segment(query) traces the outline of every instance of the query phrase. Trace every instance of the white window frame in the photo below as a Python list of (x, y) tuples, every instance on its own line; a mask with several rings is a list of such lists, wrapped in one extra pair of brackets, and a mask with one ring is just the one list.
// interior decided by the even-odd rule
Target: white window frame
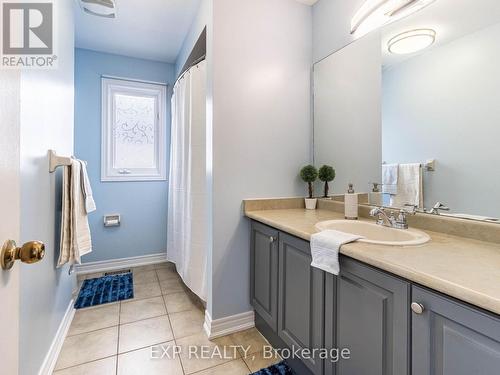
[[(101, 125), (102, 129), (101, 156), (101, 181), (157, 181), (166, 180), (166, 107), (167, 103), (166, 94), (167, 85), (163, 84), (123, 79), (111, 77), (102, 77), (102, 121)], [(117, 168), (113, 165), (114, 161), (114, 146), (113, 127), (115, 110), (113, 96), (118, 93), (133, 95), (154, 97), (156, 101), (155, 146), (155, 168), (131, 168), (129, 169)]]

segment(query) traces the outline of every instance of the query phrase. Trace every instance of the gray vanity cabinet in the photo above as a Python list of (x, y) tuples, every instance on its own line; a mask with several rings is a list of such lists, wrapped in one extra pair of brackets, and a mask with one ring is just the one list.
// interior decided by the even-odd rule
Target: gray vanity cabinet
[[(404, 375), (409, 374), (410, 367), (409, 352), (409, 306), (410, 284), (402, 280), (345, 257), (341, 257), (341, 273), (336, 279), (332, 277), (328, 279), (330, 283), (336, 283), (333, 288), (330, 284), (326, 290), (336, 289), (336, 298), (326, 306), (327, 324), (326, 333), (333, 336), (336, 332), (336, 343), (330, 342), (328, 347), (349, 348), (351, 355), (349, 360), (340, 360), (336, 365), (326, 360), (326, 375), (335, 374), (340, 375)], [(336, 327), (331, 327), (332, 322), (336, 322)]]
[(496, 375), (500, 373), (500, 318), (472, 308), (466, 305), (414, 285), (412, 289), (412, 299), (417, 305), (412, 317), (412, 375), (427, 375), (431, 374), (442, 375)]
[[(285, 234), (280, 232), (279, 251), (279, 302), (278, 335), (290, 348), (311, 349), (324, 347), (324, 298), (325, 276), (324, 272), (310, 266), (312, 260), (309, 242)], [(313, 359), (303, 359), (302, 363), (315, 375), (323, 375), (323, 361), (319, 358)]]
[(340, 257), (341, 271), (338, 277), (311, 267), (310, 243), (256, 222), (251, 223), (251, 300), (256, 312), (256, 325), (275, 347), (293, 349), (350, 349), (350, 360), (341, 359), (336, 363), (326, 359), (290, 359), (288, 362), (298, 375), (418, 375), (500, 375), (500, 317), (480, 310), (410, 283), (397, 277), (344, 256)]
[(278, 242), (279, 231), (256, 222), (252, 222), (251, 231), (251, 302), (255, 310), (266, 323), (276, 332), (278, 328)]

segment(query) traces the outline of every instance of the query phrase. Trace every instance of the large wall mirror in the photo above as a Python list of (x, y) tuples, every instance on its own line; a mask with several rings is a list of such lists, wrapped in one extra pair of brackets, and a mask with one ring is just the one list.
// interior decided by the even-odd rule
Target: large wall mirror
[(437, 0), (425, 9), (362, 37), (314, 65), (314, 156), (316, 165), (329, 164), (334, 166), (337, 172), (334, 188), (336, 193), (343, 193), (348, 183), (354, 183), (357, 191), (370, 193), (370, 204), (398, 207), (408, 204), (416, 205), (425, 212), (496, 222), (500, 216), (500, 146), (500, 2), (496, 0)]

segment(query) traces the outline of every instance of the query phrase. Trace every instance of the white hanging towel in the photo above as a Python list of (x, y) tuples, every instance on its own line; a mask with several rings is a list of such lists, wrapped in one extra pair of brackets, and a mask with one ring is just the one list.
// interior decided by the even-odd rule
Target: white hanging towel
[(396, 207), (402, 207), (406, 204), (415, 205), (420, 208), (423, 208), (424, 199), (423, 196), (423, 173), (420, 162), (411, 164), (400, 164), (398, 174), (397, 195), (391, 195), (391, 206)]
[(397, 188), (399, 172), (399, 164), (382, 164), (382, 192), (388, 194), (394, 195), (398, 192)]
[[(86, 169), (82, 169), (83, 162), (73, 158), (71, 165), (64, 167), (63, 176), (62, 207), (61, 229), (60, 252), (57, 267), (61, 267), (68, 262), (72, 267), (75, 263), (80, 264), (82, 256), (90, 253), (92, 249), (90, 229), (87, 216), (86, 203), (82, 181), (82, 173), (86, 174)], [(87, 180), (89, 176), (84, 176)]]
[(86, 162), (80, 160), (81, 170), (81, 178), (82, 190), (84, 198), (85, 204), (86, 213), (88, 214), (96, 210), (96, 205), (94, 200), (89, 178), (87, 173)]
[(333, 274), (338, 276), (340, 269), (338, 253), (342, 245), (359, 240), (364, 237), (334, 230), (326, 230), (312, 235), (310, 241), (312, 257), (312, 261), (311, 266)]

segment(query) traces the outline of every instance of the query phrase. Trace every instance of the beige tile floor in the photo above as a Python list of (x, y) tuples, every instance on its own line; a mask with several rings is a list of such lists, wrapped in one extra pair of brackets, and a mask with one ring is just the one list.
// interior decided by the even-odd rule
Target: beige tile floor
[[(134, 299), (90, 308), (77, 310), (57, 362), (54, 375), (210, 375), (246, 375), (279, 361), (279, 358), (269, 359), (263, 358), (263, 345), (269, 345), (256, 329), (253, 329), (210, 341), (203, 332), (204, 309), (200, 301), (183, 284), (171, 264), (161, 264), (134, 268)], [(226, 347), (228, 354), (223, 358), (204, 359), (188, 356), (186, 348), (194, 345), (222, 351)], [(158, 348), (158, 344), (165, 348), (174, 344), (182, 349), (182, 353), (174, 359), (151, 359), (152, 347)], [(241, 348), (234, 351), (233, 347), (239, 345), (249, 348), (246, 354)], [(102, 276), (102, 274), (85, 275), (85, 279)]]

